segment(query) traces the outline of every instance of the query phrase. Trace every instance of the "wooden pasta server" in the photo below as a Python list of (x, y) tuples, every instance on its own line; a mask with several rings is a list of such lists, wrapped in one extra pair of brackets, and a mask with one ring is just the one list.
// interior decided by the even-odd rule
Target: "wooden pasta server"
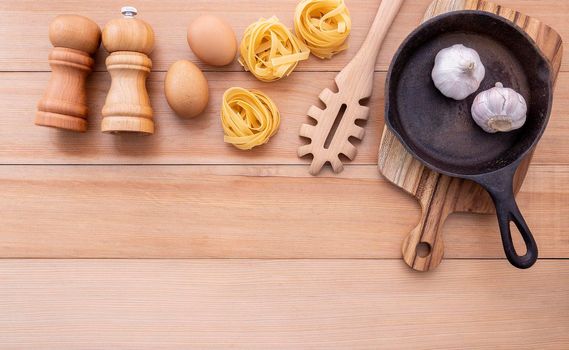
[(327, 108), (323, 110), (315, 106), (309, 108), (308, 116), (316, 121), (316, 125), (302, 124), (299, 134), (311, 142), (298, 148), (298, 156), (302, 157), (312, 154), (313, 158), (309, 171), (313, 175), (317, 175), (326, 163), (330, 164), (335, 173), (343, 171), (343, 165), (340, 155), (345, 155), (348, 159), (353, 160), (357, 153), (357, 148), (348, 140), (352, 137), (361, 140), (365, 134), (365, 129), (355, 124), (357, 120), (367, 120), (369, 116), (369, 108), (362, 105), (361, 101), (370, 97), (372, 93), (375, 65), (379, 51), (386, 35), (404, 0), (382, 0), (366, 40), (354, 58), (335, 78), (338, 92), (334, 92), (329, 89), (323, 90), (319, 97)]

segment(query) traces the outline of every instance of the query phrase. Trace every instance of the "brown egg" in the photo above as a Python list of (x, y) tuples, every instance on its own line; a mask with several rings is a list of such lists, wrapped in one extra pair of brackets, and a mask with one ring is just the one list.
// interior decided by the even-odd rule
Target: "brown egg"
[(204, 111), (208, 104), (209, 98), (209, 91), (207, 79), (199, 68), (191, 62), (184, 60), (176, 62), (170, 66), (165, 79), (165, 94), (168, 103), (178, 116), (185, 118), (192, 118), (198, 116)]
[(203, 15), (194, 20), (190, 25), (188, 29), (187, 36), (188, 43), (192, 50), (199, 59), (207, 64), (215, 66), (224, 66), (232, 63), (236, 56), (238, 44), (235, 34), (230, 25), (223, 19), (210, 15)]

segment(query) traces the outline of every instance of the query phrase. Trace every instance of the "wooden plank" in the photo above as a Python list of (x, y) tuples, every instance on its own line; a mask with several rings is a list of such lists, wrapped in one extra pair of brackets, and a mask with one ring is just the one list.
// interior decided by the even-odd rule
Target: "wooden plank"
[[(6, 71), (45, 71), (49, 69), (46, 58), (51, 47), (47, 35), (47, 29), (50, 22), (56, 15), (66, 13), (76, 13), (88, 16), (102, 26), (111, 19), (120, 16), (119, 10), (125, 1), (113, 0), (102, 0), (94, 2), (77, 1), (23, 0), (16, 1), (2, 0), (0, 4), (0, 37), (11, 39), (0, 41), (0, 69)], [(258, 1), (250, 0), (239, 1), (239, 6), (227, 6), (226, 0), (195, 0), (191, 1), (167, 0), (155, 2), (137, 0), (129, 2), (140, 10), (140, 17), (146, 20), (153, 26), (157, 38), (156, 49), (152, 56), (157, 71), (165, 71), (170, 64), (179, 59), (196, 59), (186, 44), (186, 28), (193, 18), (205, 12), (218, 14), (227, 18), (240, 38), (245, 28), (259, 17), (277, 15), (287, 26), (292, 27), (293, 13), (298, 0), (266, 0), (260, 5)], [(323, 61), (313, 58), (299, 66), (299, 70), (318, 71), (339, 71), (353, 56), (363, 41), (380, 1), (376, 0), (349, 0), (348, 5), (352, 14), (354, 26), (350, 41), (350, 49), (332, 60)], [(377, 70), (386, 71), (394, 52), (403, 39), (419, 22), (431, 0), (406, 1), (387, 38), (377, 62)], [(565, 16), (569, 11), (569, 2), (561, 0), (498, 0), (496, 2), (506, 7), (510, 7), (537, 18), (559, 31), (564, 38), (569, 38), (569, 26)], [(104, 70), (105, 51), (101, 48), (97, 56), (98, 70)], [(569, 71), (569, 61), (565, 60), (562, 70)], [(240, 65), (234, 64), (228, 70), (241, 70)]]
[[(405, 234), (415, 227), (419, 218), (419, 207), (415, 201), (382, 178), (374, 166), (349, 166), (339, 178), (329, 173), (319, 179), (309, 176), (303, 167), (291, 166), (0, 166), (2, 229), (0, 237), (0, 258), (21, 258), (401, 258), (400, 245)], [(541, 258), (569, 258), (569, 189), (567, 185), (569, 166), (532, 166), (518, 201), (539, 243)], [(494, 216), (471, 215), (451, 216), (445, 230), (446, 258), (504, 258)]]
[[(0, 123), (0, 164), (215, 164), (308, 164), (308, 159), (298, 159), (296, 154), (298, 146), (306, 142), (298, 137), (299, 126), (307, 121), (306, 112), (311, 105), (318, 104), (318, 95), (324, 88), (333, 86), (334, 73), (298, 73), (283, 81), (272, 84), (266, 84), (252, 80), (247, 73), (207, 73), (211, 90), (211, 102), (204, 115), (194, 120), (181, 120), (171, 111), (163, 95), (163, 85), (164, 73), (152, 73), (149, 80), (149, 89), (152, 99), (157, 127), (156, 135), (148, 137), (133, 135), (108, 135), (100, 133), (101, 111), (110, 82), (107, 73), (95, 73), (89, 81), (89, 105), (90, 109), (89, 130), (85, 135), (53, 130), (35, 126), (33, 122), (36, 105), (47, 85), (49, 73), (0, 73), (0, 107), (3, 113)], [(268, 144), (248, 152), (241, 151), (223, 142), (223, 133), (219, 120), (219, 107), (223, 91), (232, 86), (260, 88), (275, 100), (282, 113), (282, 124), (279, 132)], [(551, 121), (534, 159), (535, 164), (569, 164), (569, 117), (569, 73), (562, 73), (559, 78)], [(375, 164), (382, 130), (384, 126), (383, 115), (385, 73), (376, 73), (374, 93), (370, 101), (371, 115), (366, 125), (366, 137), (359, 146), (355, 164)]]
[(399, 261), (210, 261), (144, 261), (6, 260), (0, 262), (0, 337), (3, 347), (13, 349), (70, 349), (87, 348), (179, 349), (186, 348), (213, 349), (465, 349), (565, 349), (569, 347), (569, 261), (542, 261), (529, 271), (519, 272), (501, 261), (449, 261), (435, 274), (416, 274)]

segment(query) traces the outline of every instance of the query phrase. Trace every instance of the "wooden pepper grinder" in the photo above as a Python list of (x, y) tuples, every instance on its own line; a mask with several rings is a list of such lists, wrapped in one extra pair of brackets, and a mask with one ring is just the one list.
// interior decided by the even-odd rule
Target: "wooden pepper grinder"
[(126, 132), (148, 134), (154, 134), (154, 123), (152, 119), (153, 112), (146, 87), (146, 80), (152, 68), (152, 62), (148, 55), (152, 52), (154, 44), (154, 33), (150, 25), (143, 21), (135, 18), (137, 11), (134, 7), (123, 7), (121, 11), (123, 18), (111, 20), (103, 29), (103, 45), (110, 54), (105, 62), (112, 78), (111, 86), (102, 113), (103, 117), (102, 126), (102, 131), (108, 133), (121, 133)]
[(94, 60), (91, 56), (96, 52), (100, 44), (101, 36), (101, 31), (98, 25), (88, 18), (77, 15), (60, 15), (49, 26), (49, 37), (54, 48), (49, 56), (49, 62), (52, 69), (52, 74), (46, 91), (43, 97), (38, 103), (35, 124), (38, 125), (81, 132), (85, 132), (87, 128), (87, 110), (85, 84), (87, 76), (91, 73), (94, 65)]

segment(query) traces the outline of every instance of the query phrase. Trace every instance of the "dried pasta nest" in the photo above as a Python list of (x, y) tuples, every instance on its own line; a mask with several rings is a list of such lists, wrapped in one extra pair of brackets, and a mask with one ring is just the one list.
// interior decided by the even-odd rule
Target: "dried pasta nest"
[(261, 18), (260, 20), (250, 25), (246, 30), (240, 45), (240, 56), (239, 61), (242, 66), (260, 80), (266, 82), (270, 82), (278, 80), (291, 74), (300, 61), (308, 59), (310, 51), (306, 45), (301, 41), (274, 16), (268, 19)]
[(346, 42), (351, 30), (351, 20), (349, 11), (343, 0), (303, 0), (298, 5), (295, 12), (294, 23), (296, 35), (305, 43), (314, 55), (322, 59), (329, 59), (341, 51), (346, 50), (348, 46)]
[(221, 119), (224, 132), (224, 141), (233, 145), (242, 150), (249, 150), (255, 147), (267, 143), (272, 136), (278, 131), (280, 124), (280, 114), (278, 108), (270, 98), (259, 90), (249, 90), (237, 87), (229, 88), (224, 94), (221, 113)]

